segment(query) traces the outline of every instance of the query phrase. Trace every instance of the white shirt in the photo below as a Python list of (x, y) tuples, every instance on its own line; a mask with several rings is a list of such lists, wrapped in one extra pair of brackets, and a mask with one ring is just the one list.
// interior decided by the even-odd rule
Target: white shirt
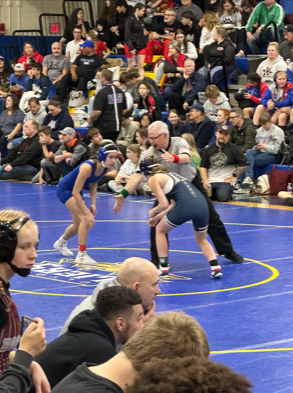
[(66, 47), (66, 53), (69, 52), (70, 52), (70, 63), (73, 63), (78, 55), (77, 53), (76, 53), (79, 48), (80, 44), (85, 43), (83, 42), (85, 41), (81, 40), (76, 44), (75, 45), (74, 40), (73, 40), (69, 42), (68, 43)]

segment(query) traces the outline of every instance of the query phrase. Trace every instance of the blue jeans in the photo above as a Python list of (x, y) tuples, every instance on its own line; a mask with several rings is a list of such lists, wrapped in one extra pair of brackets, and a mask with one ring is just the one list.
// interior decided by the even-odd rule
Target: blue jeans
[(265, 153), (261, 152), (260, 150), (250, 149), (245, 152), (246, 157), (250, 164), (243, 174), (238, 178), (241, 182), (241, 184), (245, 177), (249, 177), (253, 179), (254, 177), (254, 166), (263, 167), (264, 167), (270, 164), (274, 164), (277, 163), (278, 155), (279, 154)]
[(0, 116), (1, 114), (5, 109), (6, 105), (6, 98), (2, 97), (0, 97)]
[(13, 150), (19, 146), (24, 139), (23, 137), (19, 137), (19, 138), (12, 139), (9, 141), (8, 142), (7, 146), (8, 154)]
[(215, 182), (211, 183), (212, 190), (212, 194), (211, 199), (213, 200), (217, 200), (220, 202), (227, 202), (231, 200), (232, 199), (232, 195), (234, 188), (234, 186), (229, 183), (221, 182)]
[[(250, 43), (247, 39), (247, 43), (250, 49), (252, 54), (261, 54), (263, 48), (267, 48), (269, 43), (274, 40), (274, 34), (270, 29), (268, 32), (257, 34), (252, 34), (255, 39), (251, 42)], [(279, 34), (279, 29), (278, 31), (278, 36)]]
[(31, 181), (34, 176), (38, 173), (38, 169), (30, 165), (23, 165), (14, 167), (11, 171), (5, 171), (5, 168), (10, 164), (6, 164), (0, 167), (0, 180), (4, 180), (15, 179), (23, 181)]

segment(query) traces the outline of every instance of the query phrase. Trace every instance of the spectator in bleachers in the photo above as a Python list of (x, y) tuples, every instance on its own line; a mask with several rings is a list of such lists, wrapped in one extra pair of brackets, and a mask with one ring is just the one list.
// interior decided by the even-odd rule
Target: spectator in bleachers
[(85, 21), (84, 20), (84, 13), (82, 9), (80, 8), (76, 8), (72, 13), (69, 21), (66, 25), (65, 30), (63, 36), (60, 41), (61, 43), (67, 41), (68, 43), (73, 40), (75, 40), (74, 30), (78, 27), (81, 29), (81, 34), (79, 38), (85, 39), (86, 35), (86, 34), (90, 29), (89, 22)]
[(150, 95), (151, 90), (151, 86), (145, 81), (139, 83), (138, 87), (139, 95), (140, 96), (138, 101), (137, 108), (142, 110), (143, 109), (147, 110), (150, 117), (151, 121), (160, 120), (161, 118), (161, 112), (160, 107), (156, 102), (154, 98)]
[(5, 61), (4, 57), (0, 55), (0, 116), (1, 114), (5, 108), (5, 104), (7, 95), (10, 89), (9, 79), (10, 75), (9, 71), (5, 69)]
[(230, 115), (230, 120), (232, 124), (232, 127), (230, 127), (230, 141), (240, 148), (240, 149), (244, 154), (248, 149), (252, 149), (255, 144), (256, 129), (251, 119), (244, 118), (244, 111), (240, 108), (236, 108), (231, 110)]
[(145, 12), (145, 6), (141, 3), (137, 3), (134, 8), (134, 14), (127, 19), (125, 25), (125, 41), (124, 48), (128, 63), (128, 70), (134, 67), (136, 61), (139, 74), (144, 78), (144, 63), (145, 59), (147, 42), (147, 38), (144, 31), (144, 24), (142, 18)]
[(283, 31), (285, 39), (280, 45), (280, 54), (287, 63), (287, 61), (292, 62), (293, 60), (293, 25), (289, 24), (283, 28)]
[(6, 153), (6, 147), (9, 141), (15, 138), (20, 137), (23, 125), (25, 115), (19, 108), (19, 102), (18, 98), (16, 94), (11, 94), (9, 93), (6, 99), (6, 110), (3, 111), (0, 117), (0, 127), (2, 136), (0, 138), (0, 152), (3, 157)]
[(152, 67), (152, 61), (153, 55), (163, 55), (166, 59), (169, 54), (169, 42), (175, 40), (175, 31), (183, 27), (182, 23), (176, 19), (176, 13), (174, 9), (168, 8), (164, 15), (164, 20), (158, 26), (156, 31), (152, 31), (149, 36), (149, 40), (147, 41), (145, 62), (147, 63), (145, 67), (145, 71), (151, 71)]
[(59, 89), (61, 80), (63, 76), (68, 74), (70, 70), (70, 62), (69, 58), (62, 54), (62, 46), (60, 42), (54, 42), (52, 45), (52, 54), (44, 57), (43, 64), (43, 75), (48, 76), (51, 82), (56, 88), (56, 93), (59, 94)]
[(287, 71), (287, 65), (279, 53), (279, 44), (276, 42), (271, 42), (268, 46), (267, 51), (267, 55), (268, 55), (267, 59), (260, 63), (258, 67), (256, 72), (261, 76), (263, 82), (269, 87), (274, 84), (274, 77), (277, 71)]
[(201, 20), (203, 16), (203, 13), (200, 7), (199, 8), (196, 4), (192, 4), (192, 0), (181, 0), (181, 4), (182, 4), (177, 11), (176, 15), (177, 19), (181, 21), (182, 15), (183, 12), (187, 11), (191, 11), (197, 21)]
[(278, 71), (274, 77), (275, 83), (268, 88), (265, 93), (260, 105), (257, 106), (253, 119), (254, 124), (258, 127), (259, 123), (260, 115), (269, 110), (272, 116), (271, 121), (274, 125), (278, 123), (279, 127), (285, 130), (287, 124), (287, 120), (290, 114), (291, 108), (293, 104), (293, 84), (288, 81), (288, 77), (287, 73), (283, 71)]
[(43, 122), (42, 126), (49, 126), (52, 131), (52, 138), (58, 141), (59, 132), (67, 127), (74, 128), (74, 123), (72, 118), (68, 112), (68, 107), (62, 107), (60, 102), (56, 99), (54, 99), (49, 102), (48, 108), (49, 112), (46, 116)]
[[(49, 98), (51, 91), (52, 84), (48, 76), (46, 76), (42, 73), (43, 69), (43, 65), (40, 63), (36, 63), (32, 65), (32, 69), (27, 72), (30, 78), (27, 84), (27, 91), (22, 96), (19, 106), (23, 111), (26, 111), (28, 106), (28, 99), (33, 96), (38, 97), (40, 102), (43, 106), (47, 107), (49, 102)], [(55, 88), (54, 91), (55, 93)]]
[[(264, 167), (270, 164), (276, 164), (280, 150), (281, 143), (284, 141), (284, 133), (282, 129), (272, 124), (271, 117), (270, 113), (263, 113), (259, 119), (261, 126), (257, 131), (255, 139), (255, 144), (254, 148), (247, 150), (246, 153), (247, 160), (249, 161), (249, 165), (242, 177), (243, 181), (242, 184), (246, 189), (253, 185), (254, 173), (254, 166)], [(236, 193), (241, 193), (238, 189)]]
[(233, 0), (221, 0), (219, 7), (217, 11), (216, 16), (220, 21), (222, 25), (226, 25), (227, 24), (231, 25), (238, 26), (240, 21), (241, 21), (241, 15), (239, 11), (237, 9)]
[(213, 135), (208, 145), (210, 146), (214, 143), (216, 142), (216, 133), (218, 129), (224, 126), (231, 127), (232, 125), (233, 124), (229, 121), (230, 115), (230, 111), (227, 109), (219, 109), (217, 112), (217, 118), (216, 116), (217, 121), (213, 131)]
[(115, 47), (120, 42), (124, 42), (125, 38), (125, 23), (129, 16), (130, 17), (133, 13), (133, 6), (127, 4), (126, 0), (117, 0), (116, 3), (116, 20), (115, 25), (110, 28), (112, 41), (112, 45)]
[(100, 131), (103, 137), (103, 138), (110, 139), (115, 143), (121, 129), (121, 121), (123, 113), (123, 110), (127, 109), (126, 104), (126, 99), (123, 91), (112, 83), (113, 73), (109, 70), (102, 70), (101, 81), (103, 88), (99, 91), (95, 97), (93, 114), (88, 117), (88, 122), (92, 122), (96, 120), (95, 125)]
[(147, 9), (147, 13), (149, 16), (149, 18), (146, 18), (145, 21), (146, 24), (149, 24), (149, 20), (150, 20), (151, 30), (153, 31), (157, 31), (158, 24), (159, 24), (163, 21), (165, 13), (170, 9), (174, 9), (175, 5), (173, 0), (149, 0), (151, 1), (146, 1)]
[(142, 369), (145, 361), (153, 357), (163, 359), (172, 359), (176, 357), (184, 357), (192, 355), (200, 358), (207, 359), (210, 353), (209, 346), (206, 334), (198, 322), (193, 318), (182, 312), (170, 312), (155, 316), (130, 338), (117, 355), (101, 366), (87, 368), (89, 366), (85, 363), (80, 366), (64, 380), (53, 389), (52, 393), (70, 393), (83, 391), (88, 393), (109, 391), (111, 386), (111, 392), (122, 392), (126, 386), (130, 386), (138, 372)]
[[(97, 42), (103, 43), (110, 47), (111, 43), (111, 37), (109, 28), (107, 22), (103, 18), (99, 18), (96, 22), (97, 26), (97, 32), (93, 31), (96, 35)], [(87, 33), (90, 34), (91, 32)]]
[(62, 144), (54, 155), (54, 163), (58, 164), (59, 167), (64, 175), (66, 175), (83, 162), (89, 158), (89, 150), (86, 144), (76, 137), (76, 132), (72, 127), (67, 127), (59, 131), (60, 136), (60, 140)]
[(214, 37), (214, 33), (215, 27), (220, 26), (221, 26), (221, 24), (220, 20), (216, 17), (214, 13), (210, 12), (206, 12), (203, 16), (203, 18), (202, 25), (203, 25), (201, 34), (200, 38), (199, 47), (200, 48), (199, 53), (203, 53), (204, 49), (205, 46), (209, 45), (215, 41)]
[(104, 59), (96, 54), (94, 44), (92, 41), (86, 41), (79, 46), (83, 49), (83, 55), (79, 55), (75, 60), (71, 67), (71, 74), (63, 76), (60, 82), (59, 91), (59, 97), (62, 102), (66, 96), (68, 87), (73, 86), (77, 88), (77, 92), (84, 92), (87, 88), (87, 82), (95, 77), (96, 69), (99, 67), (108, 68), (108, 63)]
[(49, 184), (58, 181), (62, 172), (59, 166), (53, 162), (54, 155), (62, 144), (60, 141), (57, 141), (52, 138), (52, 130), (47, 126), (43, 126), (39, 128), (38, 134), (39, 136), (39, 141), (42, 147), (43, 154), (43, 158), (40, 164), (41, 168), (37, 175), (33, 177), (32, 182), (41, 185), (45, 184)]
[(122, 124), (121, 132), (119, 134), (117, 139), (116, 144), (122, 152), (125, 155), (126, 147), (129, 145), (133, 143), (133, 141), (135, 134), (138, 129), (138, 125), (134, 122), (130, 120), (131, 115), (131, 111), (125, 110), (123, 112), (121, 125)]
[[(102, 10), (101, 18), (107, 23), (108, 27), (111, 27), (115, 25), (116, 19), (116, 0), (106, 0), (105, 3), (105, 4)], [(98, 22), (99, 18), (96, 22), (96, 27), (99, 23)]]
[(194, 137), (199, 154), (201, 155), (205, 148), (208, 144), (212, 137), (213, 136), (214, 124), (209, 118), (204, 115), (204, 106), (198, 103), (188, 107), (190, 120), (186, 122), (186, 132), (191, 133)]
[[(260, 104), (268, 87), (264, 82), (263, 83), (259, 74), (255, 72), (250, 72), (248, 75), (248, 83), (245, 89), (240, 89), (234, 96), (238, 102), (238, 106), (243, 109), (244, 117), (248, 119), (252, 118), (258, 105)], [(251, 100), (250, 105), (252, 106), (248, 106), (247, 100)]]
[(136, 138), (135, 136), (136, 141), (138, 144), (141, 150), (143, 151), (147, 150), (150, 146), (150, 144), (148, 140), (148, 133), (146, 128), (141, 128), (136, 131)]
[(223, 109), (231, 110), (231, 107), (228, 99), (224, 93), (219, 90), (217, 86), (213, 85), (208, 85), (205, 90), (205, 95), (207, 99), (208, 100), (204, 103), (205, 115), (209, 117), (212, 122), (217, 123), (217, 114), (218, 110)]
[(186, 124), (186, 123), (181, 120), (178, 113), (176, 109), (172, 109), (169, 111), (168, 118), (168, 126), (170, 137), (179, 136), (181, 136), (184, 132), (185, 134)]
[(11, 74), (9, 80), (10, 78), (10, 93), (13, 93), (17, 95), (19, 99), (20, 99), (23, 93), (27, 91), (27, 83), (29, 80), (29, 75), (25, 73), (25, 68), (23, 64), (17, 63), (14, 67), (14, 73)]
[(191, 11), (186, 11), (182, 13), (182, 17), (181, 21), (183, 25), (183, 29), (186, 35), (186, 39), (187, 39), (194, 44), (197, 49), (199, 49), (199, 43), (202, 31), (202, 27), (200, 23), (195, 23), (197, 22), (194, 16)]
[(205, 12), (211, 12), (215, 14), (217, 12), (220, 5), (221, 0), (205, 0)]
[(204, 77), (195, 71), (195, 64), (194, 60), (186, 58), (184, 62), (184, 69), (183, 76), (172, 85), (166, 87), (164, 93), (164, 97), (169, 101), (169, 105), (170, 109), (176, 109), (180, 115), (185, 115), (188, 106), (193, 104), (194, 100), (198, 99), (198, 92), (204, 91), (206, 84)]
[(198, 54), (196, 48), (194, 44), (188, 40), (187, 41), (186, 35), (183, 29), (179, 29), (175, 31), (175, 40), (179, 42), (181, 46), (181, 53), (185, 54), (187, 57), (195, 60), (198, 58)]
[[(273, 40), (274, 36), (274, 29), (271, 24), (266, 30), (262, 31), (262, 29), (266, 24), (267, 22), (272, 21), (276, 22), (277, 27), (282, 29), (284, 26), (284, 11), (281, 5), (275, 2), (277, 0), (264, 0), (259, 3), (255, 8), (249, 18), (248, 23), (246, 27), (247, 35), (247, 43), (253, 55), (254, 54), (260, 54), (264, 48), (268, 47), (268, 44)], [(252, 34), (253, 27), (258, 23), (258, 27), (255, 33)]]
[(217, 200), (221, 202), (227, 202), (231, 199), (235, 184), (238, 176), (243, 173), (248, 166), (248, 162), (243, 152), (235, 145), (230, 142), (229, 141), (230, 134), (228, 126), (221, 126), (216, 133), (216, 142), (212, 145), (204, 149), (202, 157), (200, 170), (203, 184), (207, 191), (211, 185), (212, 193), (211, 199)]
[(140, 127), (142, 128), (146, 128), (147, 130), (147, 128), (151, 123), (151, 119), (149, 115), (149, 114), (146, 113), (144, 114), (140, 117)]
[(77, 26), (76, 26), (73, 31), (74, 40), (68, 42), (66, 47), (65, 54), (67, 58), (69, 58), (71, 64), (73, 64), (78, 55), (78, 53), (77, 53), (80, 49), (80, 45), (84, 43), (84, 41), (81, 37), (82, 31), (81, 27)]
[(7, 157), (1, 159), (0, 166), (0, 180), (16, 179), (24, 181), (31, 181), (33, 177), (37, 174), (40, 168), (40, 162), (42, 158), (42, 148), (39, 142), (38, 134), (39, 124), (33, 120), (30, 120), (23, 125), (24, 133), (26, 137), (17, 148), (12, 151)]
[[(256, 5), (256, 0), (242, 0), (241, 5), (242, 12), (241, 13), (242, 17), (241, 22), (241, 26), (246, 26), (251, 15)], [(253, 28), (252, 33), (254, 33), (256, 29), (256, 28), (254, 25)]]
[[(95, 47), (96, 54), (104, 58), (106, 58), (111, 54), (111, 50), (108, 48), (107, 43), (100, 40), (97, 40), (97, 37), (94, 31), (89, 31), (91, 32), (87, 33), (86, 38), (87, 42), (89, 40), (93, 42)], [(105, 53), (102, 52), (104, 51)]]
[(204, 59), (207, 66), (200, 69), (198, 72), (205, 76), (206, 80), (208, 80), (208, 72), (211, 68), (210, 74), (211, 79), (211, 83), (217, 85), (223, 78), (223, 69), (222, 65), (217, 65), (211, 69), (212, 66), (220, 59), (222, 59), (224, 63), (226, 70), (227, 75), (231, 74), (236, 68), (235, 63), (235, 48), (232, 43), (230, 39), (226, 30), (222, 27), (216, 26), (214, 30), (213, 37), (215, 41), (211, 44), (204, 47)]
[(158, 87), (154, 80), (148, 77), (144, 77), (140, 75), (137, 69), (135, 68), (136, 69), (129, 70), (126, 74), (126, 83), (127, 87), (126, 91), (130, 93), (132, 96), (135, 103), (137, 103), (139, 99), (138, 85), (142, 82), (146, 82), (150, 85), (151, 89), (151, 95), (155, 100), (156, 104), (159, 103), (160, 98), (159, 97), (159, 92)]
[(38, 63), (42, 63), (43, 61), (43, 57), (34, 47), (32, 43), (27, 42), (24, 44), (23, 51), (23, 56), (18, 59), (18, 63), (23, 64), (25, 68), (25, 72), (31, 69), (33, 64), (37, 62)]
[(182, 138), (186, 140), (190, 148), (190, 154), (191, 160), (194, 165), (196, 169), (197, 175), (200, 179), (201, 178), (200, 171), (199, 169), (201, 161), (201, 157), (197, 149), (195, 140), (193, 135), (189, 133), (183, 133), (181, 136)]
[[(141, 151), (140, 147), (136, 144), (131, 144), (127, 146), (126, 153), (127, 159), (121, 167), (117, 175), (114, 180), (109, 181), (108, 186), (111, 190), (117, 193), (120, 193), (131, 176), (138, 170), (139, 170), (139, 166)], [(141, 188), (141, 186), (138, 187)]]

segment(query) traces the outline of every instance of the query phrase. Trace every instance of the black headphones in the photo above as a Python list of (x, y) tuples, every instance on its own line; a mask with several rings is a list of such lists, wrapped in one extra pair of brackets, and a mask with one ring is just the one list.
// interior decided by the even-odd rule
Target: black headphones
[[(29, 216), (26, 217), (18, 218), (8, 222), (0, 222), (0, 263), (5, 262), (9, 263), (13, 260), (15, 252), (17, 245), (17, 233), (30, 218)], [(15, 228), (11, 226), (16, 223), (18, 224)]]

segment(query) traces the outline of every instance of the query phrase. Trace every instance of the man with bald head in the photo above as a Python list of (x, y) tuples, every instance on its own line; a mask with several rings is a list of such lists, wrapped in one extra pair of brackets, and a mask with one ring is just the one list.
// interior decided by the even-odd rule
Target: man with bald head
[(159, 281), (159, 272), (153, 263), (145, 259), (136, 257), (132, 257), (125, 260), (121, 265), (117, 274), (117, 277), (102, 281), (94, 290), (91, 295), (78, 305), (72, 312), (60, 332), (59, 336), (66, 332), (70, 323), (73, 318), (84, 310), (93, 309), (98, 294), (103, 288), (114, 286), (124, 286), (135, 290), (142, 296), (142, 304), (144, 312), (144, 323), (154, 315), (155, 311), (155, 297), (161, 293), (158, 283)]

